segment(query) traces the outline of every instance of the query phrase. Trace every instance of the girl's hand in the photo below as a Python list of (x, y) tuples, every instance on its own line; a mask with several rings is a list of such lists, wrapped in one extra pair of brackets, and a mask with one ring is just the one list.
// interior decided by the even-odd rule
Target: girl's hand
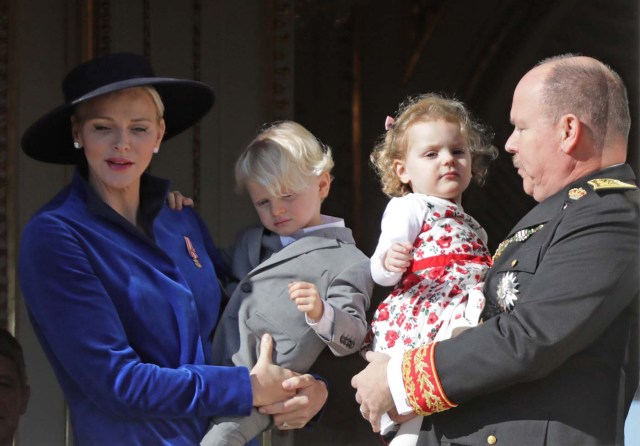
[(397, 273), (404, 273), (409, 266), (412, 259), (411, 250), (412, 252), (412, 244), (409, 242), (400, 242), (398, 243), (394, 243), (386, 252), (383, 262), (383, 266), (387, 271)]
[(324, 311), (324, 304), (314, 284), (303, 282), (293, 282), (288, 285), (289, 289), (290, 298), (296, 305), (299, 311), (304, 312), (309, 320), (315, 323), (321, 319)]
[(184, 207), (193, 207), (194, 203), (193, 199), (183, 196), (178, 190), (169, 192), (167, 198), (167, 202), (170, 208), (174, 210), (180, 211)]

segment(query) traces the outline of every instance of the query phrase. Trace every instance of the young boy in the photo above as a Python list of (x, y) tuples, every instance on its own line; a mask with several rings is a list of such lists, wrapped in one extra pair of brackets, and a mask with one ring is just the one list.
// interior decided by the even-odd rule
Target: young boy
[[(304, 127), (294, 122), (284, 121), (265, 129), (249, 144), (236, 163), (236, 182), (239, 189), (248, 191), (263, 226), (245, 230), (240, 235), (233, 252), (232, 273), (242, 281), (228, 288), (230, 298), (214, 336), (214, 360), (216, 364), (252, 367), (256, 362), (261, 336), (268, 332), (274, 339), (274, 363), (301, 373), (308, 371), (326, 344), (337, 357), (358, 352), (367, 331), (366, 314), (373, 286), (368, 259), (355, 245), (350, 229), (346, 228), (342, 219), (321, 215), (321, 204), (329, 193), (333, 163), (330, 149), (324, 146)], [(202, 445), (231, 445), (244, 444), (269, 427), (271, 418), (254, 409), (249, 417), (216, 418)]]

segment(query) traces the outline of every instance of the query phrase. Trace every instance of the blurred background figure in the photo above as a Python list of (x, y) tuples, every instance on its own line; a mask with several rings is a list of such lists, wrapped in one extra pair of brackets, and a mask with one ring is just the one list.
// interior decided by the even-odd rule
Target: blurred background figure
[(25, 413), (30, 394), (30, 388), (27, 383), (27, 379), (22, 349), (15, 337), (5, 329), (0, 329), (0, 446), (12, 445), (14, 434), (18, 426), (20, 416)]

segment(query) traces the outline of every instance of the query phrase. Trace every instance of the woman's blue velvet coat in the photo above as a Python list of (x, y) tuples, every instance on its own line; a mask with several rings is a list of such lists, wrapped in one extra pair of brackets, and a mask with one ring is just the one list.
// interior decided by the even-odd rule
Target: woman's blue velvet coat
[[(133, 226), (102, 201), (93, 191), (80, 173), (76, 172), (71, 184), (38, 212), (25, 227), (21, 240), (19, 260), (20, 283), (34, 329), (52, 365), (69, 405), (76, 444), (105, 445), (175, 445), (198, 444), (206, 429), (208, 418), (215, 415), (248, 415), (252, 402), (250, 378), (246, 367), (211, 367), (211, 340), (219, 312), (221, 295), (210, 253), (214, 248), (205, 226), (193, 210), (173, 211), (164, 204), (169, 182), (144, 175), (142, 179), (140, 216), (146, 231)], [(197, 266), (187, 247), (186, 236), (190, 239), (201, 267)]]

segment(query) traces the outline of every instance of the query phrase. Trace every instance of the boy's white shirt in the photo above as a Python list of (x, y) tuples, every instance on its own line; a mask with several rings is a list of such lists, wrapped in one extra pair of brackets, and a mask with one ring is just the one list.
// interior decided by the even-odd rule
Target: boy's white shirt
[[(313, 328), (316, 333), (324, 340), (328, 342), (332, 339), (333, 333), (333, 328), (335, 317), (335, 311), (332, 305), (325, 301), (323, 314), (319, 321), (316, 322), (310, 321), (305, 313), (305, 319), (308, 325)], [(284, 247), (296, 241), (302, 235), (322, 229), (330, 227), (345, 227), (344, 219), (325, 215), (321, 215), (322, 223), (319, 225), (303, 228), (290, 236), (280, 236), (280, 241)]]

